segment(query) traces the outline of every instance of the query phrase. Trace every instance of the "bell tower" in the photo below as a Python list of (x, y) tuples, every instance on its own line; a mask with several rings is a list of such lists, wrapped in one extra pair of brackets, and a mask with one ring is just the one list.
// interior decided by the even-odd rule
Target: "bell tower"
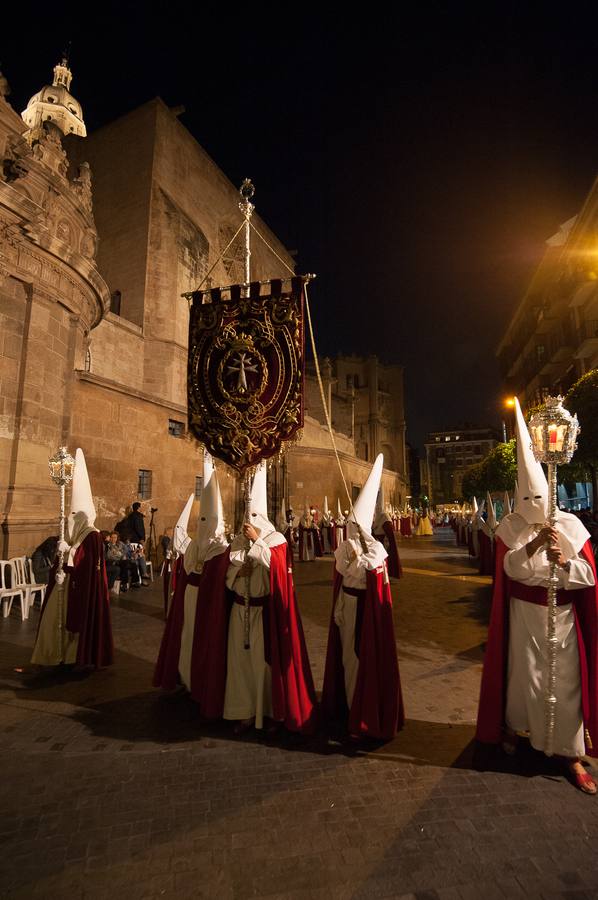
[(72, 74), (67, 56), (63, 55), (62, 60), (53, 68), (54, 76), (52, 85), (46, 85), (28, 101), (27, 107), (21, 114), (30, 135), (34, 133), (45, 123), (53, 124), (61, 131), (63, 135), (74, 134), (82, 137), (86, 137), (86, 128), (83, 120), (81, 106), (70, 92)]

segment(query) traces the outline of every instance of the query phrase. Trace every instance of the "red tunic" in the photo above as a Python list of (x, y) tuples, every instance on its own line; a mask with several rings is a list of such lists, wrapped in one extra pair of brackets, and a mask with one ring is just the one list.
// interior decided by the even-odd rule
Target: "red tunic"
[[(101, 668), (111, 665), (113, 661), (113, 641), (111, 623), (109, 594), (104, 557), (102, 537), (96, 530), (87, 535), (75, 552), (73, 566), (65, 568), (70, 575), (67, 602), (66, 630), (79, 636), (75, 666)], [(46, 597), (48, 599), (55, 585), (56, 565), (50, 573)], [(47, 605), (45, 602), (41, 609), (40, 624)]]
[(392, 616), (392, 599), (389, 585), (382, 570), (368, 571), (366, 575), (366, 589), (361, 615), (358, 609), (357, 625), (361, 632), (356, 637), (359, 661), (357, 680), (351, 708), (347, 709), (340, 631), (334, 619), (334, 610), (339, 591), (342, 586), (342, 577), (335, 568), (333, 603), (329, 632), (322, 700), (323, 713), (330, 719), (340, 719), (348, 716), (349, 733), (389, 741), (404, 725), (404, 711)]
[[(506, 702), (510, 598), (512, 594), (511, 581), (504, 571), (504, 558), (509, 549), (498, 537), (495, 541), (496, 552), (494, 588), (490, 623), (482, 677), (477, 724), (477, 739), (486, 743), (499, 743), (502, 738)], [(569, 595), (573, 605), (578, 641), (583, 714), (587, 755), (598, 756), (598, 586), (562, 592)], [(596, 568), (591, 547), (588, 541), (581, 549), (580, 554), (591, 566), (596, 579)]]

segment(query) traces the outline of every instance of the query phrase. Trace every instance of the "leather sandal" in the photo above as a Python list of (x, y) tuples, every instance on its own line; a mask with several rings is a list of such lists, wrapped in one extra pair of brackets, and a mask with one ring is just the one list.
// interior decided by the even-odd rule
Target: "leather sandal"
[(589, 795), (595, 795), (598, 789), (595, 781), (590, 773), (584, 771), (583, 773), (569, 769), (576, 786), (583, 792)]

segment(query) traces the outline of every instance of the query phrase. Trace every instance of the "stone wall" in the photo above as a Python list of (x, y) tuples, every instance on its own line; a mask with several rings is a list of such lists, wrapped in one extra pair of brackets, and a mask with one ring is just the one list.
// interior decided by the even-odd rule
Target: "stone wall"
[(32, 550), (47, 534), (57, 532), (58, 492), (49, 479), (48, 460), (60, 444), (69, 442), (73, 396), (73, 369), (84, 366), (89, 331), (102, 319), (109, 301), (108, 291), (95, 266), (97, 238), (92, 214), (89, 169), (83, 164), (71, 169), (58, 132), (50, 125), (24, 137), (25, 125), (15, 111), (0, 97), (0, 322), (0, 504), (2, 527), (0, 554), (2, 558)]

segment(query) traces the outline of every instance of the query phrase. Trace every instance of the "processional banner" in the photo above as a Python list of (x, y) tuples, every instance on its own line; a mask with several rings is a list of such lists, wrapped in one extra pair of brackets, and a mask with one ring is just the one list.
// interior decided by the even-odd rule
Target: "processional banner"
[(292, 440), (303, 426), (304, 408), (304, 277), (290, 279), (290, 288), (283, 290), (282, 280), (273, 280), (265, 284), (251, 283), (247, 297), (242, 285), (193, 293), (190, 313), (188, 371), (188, 410), (190, 430), (206, 447), (211, 454), (241, 473), (279, 452), (282, 442)]

